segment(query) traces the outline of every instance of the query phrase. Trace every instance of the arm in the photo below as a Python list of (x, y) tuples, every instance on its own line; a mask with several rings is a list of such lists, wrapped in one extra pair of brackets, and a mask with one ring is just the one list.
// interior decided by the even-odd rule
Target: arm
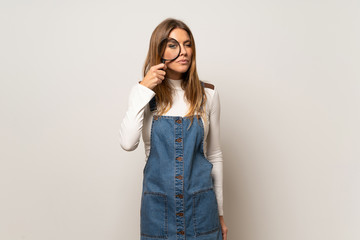
[(140, 138), (143, 126), (144, 112), (146, 106), (149, 102), (155, 95), (155, 92), (149, 88), (139, 83), (138, 83), (132, 87), (129, 95), (128, 108), (126, 113), (121, 123), (119, 131), (119, 138), (120, 144), (123, 149), (127, 151), (132, 151), (136, 149), (139, 143)]
[(222, 152), (220, 144), (220, 99), (218, 93), (215, 87), (214, 92), (215, 90), (211, 106), (210, 115), (210, 119), (209, 132), (207, 138), (207, 158), (213, 165), (212, 173), (212, 177), (214, 181), (214, 188), (217, 199), (218, 204), (219, 216), (223, 216), (223, 161)]

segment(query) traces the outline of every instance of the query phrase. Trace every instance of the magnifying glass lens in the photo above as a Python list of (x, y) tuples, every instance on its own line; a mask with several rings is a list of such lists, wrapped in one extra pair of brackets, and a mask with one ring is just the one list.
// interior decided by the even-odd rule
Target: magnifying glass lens
[(163, 58), (168, 59), (173, 59), (177, 57), (180, 49), (180, 47), (177, 41), (171, 39), (167, 41), (166, 46), (164, 53)]
[(164, 39), (161, 44), (160, 47), (160, 48), (163, 52), (162, 60), (165, 61), (170, 61), (176, 59), (179, 55), (180, 51), (180, 47), (178, 42), (174, 39), (172, 38), (168, 38), (170, 39)]

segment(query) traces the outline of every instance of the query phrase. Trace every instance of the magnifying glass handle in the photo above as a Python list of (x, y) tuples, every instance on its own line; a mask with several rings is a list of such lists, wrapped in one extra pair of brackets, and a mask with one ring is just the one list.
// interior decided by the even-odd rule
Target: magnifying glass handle
[[(165, 64), (166, 60), (164, 59), (162, 59), (161, 62)], [(164, 68), (161, 69), (164, 70)]]

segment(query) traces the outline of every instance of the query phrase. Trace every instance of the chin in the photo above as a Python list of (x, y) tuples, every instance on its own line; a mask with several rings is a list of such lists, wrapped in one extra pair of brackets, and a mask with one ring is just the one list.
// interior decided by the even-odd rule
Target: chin
[(178, 67), (171, 69), (172, 71), (180, 73), (184, 73), (188, 71), (189, 70), (189, 66), (184, 66), (182, 67)]

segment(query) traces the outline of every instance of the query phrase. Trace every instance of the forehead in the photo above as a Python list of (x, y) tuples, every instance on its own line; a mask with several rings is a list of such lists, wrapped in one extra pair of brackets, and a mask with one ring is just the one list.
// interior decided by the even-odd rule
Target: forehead
[(184, 30), (180, 28), (176, 28), (172, 30), (169, 35), (170, 38), (174, 38), (175, 39), (179, 42), (184, 42), (190, 40), (190, 38), (187, 32)]

